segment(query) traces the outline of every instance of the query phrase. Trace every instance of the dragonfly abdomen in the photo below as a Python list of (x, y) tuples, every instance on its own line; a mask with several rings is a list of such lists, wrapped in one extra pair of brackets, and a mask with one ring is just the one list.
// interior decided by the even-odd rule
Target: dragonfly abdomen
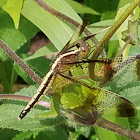
[(25, 117), (28, 112), (33, 108), (42, 97), (42, 96), (47, 93), (50, 88), (53, 82), (55, 77), (52, 73), (51, 70), (45, 77), (43, 81), (39, 87), (36, 93), (32, 98), (25, 108), (20, 114), (18, 118), (20, 120), (24, 117)]

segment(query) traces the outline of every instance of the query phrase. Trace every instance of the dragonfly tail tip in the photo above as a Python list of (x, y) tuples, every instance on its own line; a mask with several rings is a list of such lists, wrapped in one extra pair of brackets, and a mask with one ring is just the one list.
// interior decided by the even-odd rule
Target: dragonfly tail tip
[(22, 118), (18, 117), (18, 120), (21, 121), (21, 119)]

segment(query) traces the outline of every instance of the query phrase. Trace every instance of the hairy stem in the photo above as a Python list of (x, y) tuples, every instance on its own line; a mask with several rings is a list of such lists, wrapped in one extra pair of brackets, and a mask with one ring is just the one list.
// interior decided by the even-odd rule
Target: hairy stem
[[(5, 99), (16, 100), (20, 101), (29, 102), (31, 99), (31, 97), (19, 95), (7, 94), (0, 94), (0, 99)], [(39, 105), (47, 108), (51, 108), (51, 103), (50, 103), (46, 101), (42, 101), (42, 100), (37, 103)]]
[[(48, 5), (44, 2), (41, 0), (35, 0), (43, 9), (60, 18), (65, 21), (66, 21), (71, 24), (77, 27), (80, 25), (78, 22), (69, 17), (62, 13), (61, 13)], [(94, 37), (91, 38), (91, 39), (93, 42), (96, 47), (98, 43), (98, 40)], [(84, 31), (86, 35), (90, 35), (91, 33), (86, 27)]]
[(103, 118), (101, 118), (97, 120), (95, 125), (96, 125), (103, 128), (110, 130), (118, 134), (135, 140), (140, 140), (140, 134), (139, 134), (134, 131), (123, 128), (122, 127), (107, 120)]
[(1, 40), (0, 41), (0, 45), (3, 50), (9, 55), (11, 59), (17, 63), (29, 76), (38, 84), (40, 85), (42, 80), (26, 63), (25, 64), (23, 60), (21, 60), (21, 58), (14, 52)]

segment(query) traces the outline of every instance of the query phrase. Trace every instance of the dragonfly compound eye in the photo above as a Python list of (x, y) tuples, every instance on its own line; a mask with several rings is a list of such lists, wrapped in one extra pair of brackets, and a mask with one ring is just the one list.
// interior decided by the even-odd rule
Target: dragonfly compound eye
[(90, 49), (90, 47), (88, 43), (87, 42), (83, 42), (80, 46), (79, 48), (80, 50), (80, 54), (81, 58), (85, 58), (89, 55)]

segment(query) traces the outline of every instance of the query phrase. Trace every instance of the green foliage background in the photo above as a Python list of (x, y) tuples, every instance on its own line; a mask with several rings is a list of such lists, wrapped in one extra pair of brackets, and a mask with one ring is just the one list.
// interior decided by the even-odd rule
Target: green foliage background
[[(0, 0), (0, 39), (2, 40), (16, 53), (36, 72), (43, 78), (49, 69), (48, 66), (51, 61), (43, 56), (53, 52), (60, 51), (71, 37), (75, 30), (75, 28), (41, 8), (34, 0), (22, 0), (18, 1), (14, 0)], [(63, 140), (68, 139), (81, 140), (85, 139), (94, 140), (98, 139), (103, 140), (124, 140), (128, 139), (107, 130), (95, 127), (82, 127), (76, 126), (75, 128), (70, 125), (72, 124), (67, 124), (64, 116), (56, 116), (56, 112), (53, 110), (50, 117), (49, 111), (42, 107), (37, 107), (31, 111), (27, 117), (25, 117), (23, 121), (19, 122), (17, 118), (19, 114), (26, 104), (26, 103), (16, 100), (17, 101), (7, 100), (2, 100), (0, 107), (0, 127), (2, 128), (0, 131), (0, 140), (39, 140), (37, 139), (45, 140)], [(128, 4), (132, 0), (112, 0), (114, 1), (106, 0), (83, 0), (83, 5), (72, 0), (43, 0), (49, 5), (58, 11), (70, 17), (80, 23), (84, 19), (88, 17), (90, 25), (95, 26), (107, 26), (112, 25), (115, 21), (116, 14), (118, 9)], [(36, 91), (37, 87), (30, 77), (14, 62), (8, 57), (4, 51), (0, 48), (0, 79), (4, 87), (3, 92), (5, 94), (11, 93), (13, 85), (16, 80), (18, 75), (23, 78), (25, 82), (31, 86), (13, 94), (19, 95), (32, 96)], [(129, 75), (134, 72), (130, 69), (124, 77), (124, 79), (120, 79), (117, 83), (110, 83), (105, 87), (108, 89), (119, 94), (128, 99), (135, 104), (138, 110), (137, 118), (140, 118), (139, 104), (140, 95), (139, 91), (140, 85), (139, 81), (135, 81), (135, 75), (128, 79)], [(31, 38), (35, 36), (40, 30), (50, 39), (53, 44), (48, 45), (41, 48), (32, 55), (27, 54), (29, 49)], [(126, 128), (132, 128), (136, 131), (140, 132), (140, 125), (138, 120), (125, 118), (116, 118), (108, 117), (108, 119)], [(108, 57), (113, 57), (117, 53), (119, 44), (119, 38), (115, 34), (108, 43), (106, 49)], [(89, 29), (93, 34), (102, 29), (100, 28)], [(134, 55), (136, 51), (137, 47), (134, 46), (134, 49), (130, 49), (130, 53)], [(106, 32), (96, 36), (100, 40)], [(52, 103), (50, 96), (43, 99)]]

